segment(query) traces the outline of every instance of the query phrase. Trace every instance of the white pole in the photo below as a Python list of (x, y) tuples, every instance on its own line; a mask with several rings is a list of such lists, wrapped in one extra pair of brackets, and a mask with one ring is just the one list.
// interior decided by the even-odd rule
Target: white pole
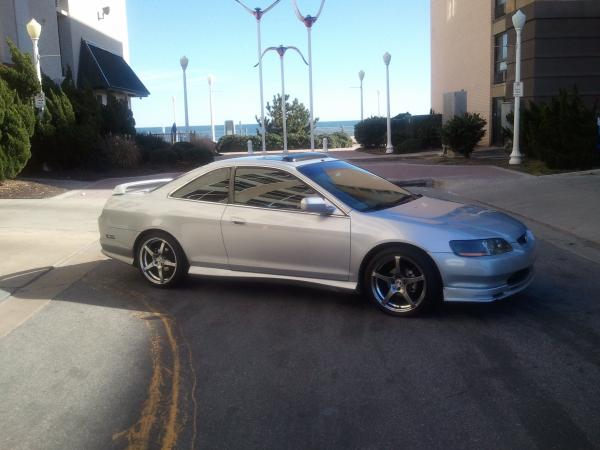
[(215, 132), (214, 119), (212, 101), (212, 76), (209, 75), (208, 79), (209, 89), (209, 99), (210, 117), (211, 125), (212, 141), (216, 143)]
[(310, 123), (310, 139), (311, 151), (314, 151), (315, 147), (314, 132), (314, 120), (313, 93), (312, 67), (312, 52), (311, 37), (312, 23), (307, 27), (308, 35), (308, 54), (309, 76), (309, 89)]
[(383, 57), (386, 68), (386, 77), (387, 99), (387, 140), (386, 153), (389, 154), (393, 153), (393, 148), (391, 138), (391, 128), (390, 97), (389, 74), (389, 66), (391, 59), (391, 55), (386, 52)]
[(285, 93), (284, 70), (284, 51), (280, 51), (280, 57), (281, 79), (281, 84), (282, 92), (281, 96), (282, 106), (282, 114), (283, 134), (284, 146), (283, 150), (284, 154), (288, 153), (287, 141), (286, 120), (286, 104)]
[(260, 98), (261, 108), (261, 118), (260, 131), (262, 139), (262, 152), (266, 154), (266, 132), (265, 128), (264, 105), (263, 80), (262, 57), (261, 32), (260, 24), (261, 22), (261, 15), (257, 13), (256, 17), (257, 21), (257, 35), (258, 47), (259, 69)]
[(33, 52), (33, 59), (35, 66), (37, 77), (40, 84), (40, 86), (42, 82), (41, 73), (40, 60), (38, 44), (39, 39), (37, 38), (32, 38)]
[(325, 137), (323, 139), (323, 151), (326, 153), (328, 153), (328, 139), (329, 138)]
[(186, 132), (189, 133), (189, 129), (188, 110), (187, 89), (186, 74), (185, 68), (183, 71), (184, 95), (184, 102), (185, 116), (185, 120)]
[[(520, 151), (520, 98), (522, 93), (519, 89), (519, 92), (514, 92), (514, 99), (515, 103), (514, 112), (513, 137), (513, 147), (509, 162), (510, 165), (517, 165), (522, 163), (522, 155)], [(521, 34), (526, 18), (524, 14), (519, 9), (513, 16), (513, 23), (516, 33), (516, 53), (515, 60), (516, 64), (515, 69), (515, 82), (520, 88), (521, 82)]]
[(363, 95), (363, 81), (365, 73), (362, 69), (360, 72), (359, 70), (360, 90), (360, 103), (361, 113), (360, 118), (361, 116), (361, 121), (364, 120)]

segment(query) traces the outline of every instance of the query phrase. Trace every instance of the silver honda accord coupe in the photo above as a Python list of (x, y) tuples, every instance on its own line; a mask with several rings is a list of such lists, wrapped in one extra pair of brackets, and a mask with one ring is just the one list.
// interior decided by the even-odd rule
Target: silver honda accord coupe
[(500, 212), (414, 194), (361, 168), (321, 153), (253, 156), (218, 161), (193, 170), (175, 179), (152, 180), (118, 185), (107, 202), (99, 219), (100, 242), (105, 255), (138, 267), (147, 281), (156, 287), (170, 287), (181, 281), (187, 274), (284, 280), (324, 285), (363, 292), (383, 311), (398, 316), (412, 315), (428, 310), (442, 301), (490, 302), (516, 293), (526, 288), (532, 280), (536, 246), (533, 234), (520, 222)]

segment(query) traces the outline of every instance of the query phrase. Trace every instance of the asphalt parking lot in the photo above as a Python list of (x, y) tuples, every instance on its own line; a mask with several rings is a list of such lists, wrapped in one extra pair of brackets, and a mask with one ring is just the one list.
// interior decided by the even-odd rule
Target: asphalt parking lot
[[(400, 319), (386, 316), (357, 295), (306, 287), (250, 281), (194, 278), (178, 289), (166, 291), (147, 286), (136, 270), (114, 261), (98, 260), (84, 276), (23, 325), (0, 341), (0, 388), (3, 400), (0, 404), (0, 449), (204, 448), (597, 448), (600, 444), (600, 298), (599, 266), (541, 241), (535, 283), (515, 298), (487, 305), (449, 304), (427, 317)], [(71, 271), (83, 268), (66, 265), (52, 271)]]

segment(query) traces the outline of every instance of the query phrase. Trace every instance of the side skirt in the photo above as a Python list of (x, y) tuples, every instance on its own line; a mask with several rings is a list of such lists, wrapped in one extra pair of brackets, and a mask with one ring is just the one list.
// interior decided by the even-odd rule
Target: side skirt
[(277, 275), (262, 273), (256, 273), (236, 271), (227, 269), (202, 267), (196, 266), (190, 266), (188, 273), (194, 275), (200, 275), (218, 277), (245, 278), (254, 279), (261, 279), (282, 280), (306, 284), (326, 286), (347, 291), (355, 291), (357, 288), (357, 282), (351, 282), (301, 277)]

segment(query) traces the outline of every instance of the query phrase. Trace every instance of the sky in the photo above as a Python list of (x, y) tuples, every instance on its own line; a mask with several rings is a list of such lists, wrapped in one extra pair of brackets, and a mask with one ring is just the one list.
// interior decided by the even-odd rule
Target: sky
[[(255, 123), (254, 115), (260, 115), (259, 84), (257, 62), (256, 20), (234, 0), (129, 0), (127, 5), (131, 65), (152, 95), (131, 101), (137, 127), (170, 126), (173, 121), (172, 97), (175, 97), (175, 118), (178, 126), (184, 125), (183, 84), (180, 57), (186, 55), (189, 60), (187, 74), (189, 125), (210, 125), (208, 74), (213, 76), (213, 108), (215, 123), (220, 125), (226, 120), (245, 123)], [(360, 97), (358, 71), (364, 70), (364, 117), (386, 114), (385, 66), (381, 57), (387, 50), (392, 56), (390, 67), (390, 98), (392, 116), (405, 112), (416, 114), (428, 113), (430, 106), (430, 39), (429, 0), (326, 0), (322, 13), (312, 30), (314, 114), (323, 121), (360, 119)], [(261, 26), (263, 48), (282, 45), (298, 47), (308, 60), (306, 27), (295, 16), (292, 0), (282, 1), (262, 17)], [(309, 107), (308, 69), (296, 52), (287, 52), (285, 58), (285, 88), (291, 99), (297, 98)], [(264, 55), (263, 64), (265, 104), (281, 91), (280, 63), (277, 53), (271, 52)], [(297, 0), (303, 15), (316, 14), (321, 0)], [(273, 0), (244, 0), (249, 7), (267, 8)]]

